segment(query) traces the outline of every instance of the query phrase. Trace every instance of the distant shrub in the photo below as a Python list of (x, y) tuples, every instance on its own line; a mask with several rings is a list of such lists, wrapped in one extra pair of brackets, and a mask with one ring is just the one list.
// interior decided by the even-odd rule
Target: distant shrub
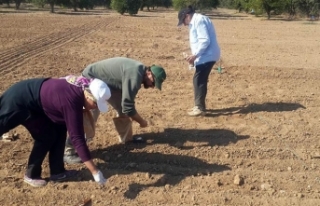
[(111, 8), (121, 14), (128, 13), (131, 15), (137, 14), (141, 4), (141, 1), (139, 0), (111, 0)]
[(47, 0), (32, 0), (31, 2), (35, 4), (36, 6), (40, 8), (44, 8), (44, 7), (47, 2)]
[(78, 6), (81, 10), (85, 9), (90, 10), (88, 9), (93, 9), (94, 7), (94, 2), (91, 0), (79, 0)]

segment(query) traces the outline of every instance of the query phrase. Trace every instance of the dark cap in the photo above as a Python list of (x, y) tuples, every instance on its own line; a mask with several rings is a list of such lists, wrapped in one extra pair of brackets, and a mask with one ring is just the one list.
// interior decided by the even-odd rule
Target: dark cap
[(150, 69), (155, 79), (155, 83), (156, 89), (157, 87), (160, 91), (161, 90), (163, 81), (166, 79), (166, 73), (164, 69), (163, 68), (163, 67), (155, 65), (152, 65)]
[(183, 23), (184, 19), (185, 19), (187, 14), (193, 14), (194, 12), (194, 8), (193, 10), (192, 6), (190, 6), (187, 8), (181, 9), (178, 14), (178, 21), (179, 19), (178, 24), (177, 26), (181, 26)]

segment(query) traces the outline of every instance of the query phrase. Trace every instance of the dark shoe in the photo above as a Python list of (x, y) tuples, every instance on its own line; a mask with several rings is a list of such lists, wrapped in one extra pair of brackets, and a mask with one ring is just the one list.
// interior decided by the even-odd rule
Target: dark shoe
[(138, 136), (134, 136), (131, 142), (137, 144), (142, 143), (146, 143), (146, 139), (145, 141), (142, 137)]
[(70, 164), (75, 164), (82, 163), (81, 158), (77, 155), (79, 154), (75, 154), (71, 155), (65, 154), (63, 160), (64, 158), (64, 162)]
[(28, 176), (25, 175), (24, 178), (24, 182), (34, 187), (42, 187), (46, 186), (47, 182), (43, 179), (41, 178), (37, 178), (33, 179), (28, 177)]
[(59, 174), (53, 175), (50, 176), (50, 181), (57, 182), (59, 182), (67, 180), (75, 176), (76, 176), (77, 172), (76, 170), (67, 170), (64, 172)]

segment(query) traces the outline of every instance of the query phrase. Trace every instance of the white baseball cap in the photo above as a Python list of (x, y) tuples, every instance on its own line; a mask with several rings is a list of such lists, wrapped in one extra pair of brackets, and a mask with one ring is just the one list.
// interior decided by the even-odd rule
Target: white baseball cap
[(89, 88), (91, 92), (91, 93), (95, 99), (99, 110), (104, 113), (108, 111), (108, 109), (107, 100), (111, 97), (111, 93), (109, 88), (106, 83), (98, 79), (95, 79), (90, 83)]

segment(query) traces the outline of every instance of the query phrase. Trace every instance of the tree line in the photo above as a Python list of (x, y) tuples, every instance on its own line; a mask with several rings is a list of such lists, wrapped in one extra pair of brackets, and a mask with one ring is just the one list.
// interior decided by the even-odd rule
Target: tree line
[(309, 17), (315, 17), (319, 18), (320, 0), (220, 0), (220, 6), (239, 10), (239, 12), (243, 11), (248, 13), (252, 13), (256, 15), (260, 15), (266, 13), (269, 20), (272, 14), (281, 14), (285, 13), (290, 15), (291, 18), (295, 17), (297, 14), (302, 15)]
[(236, 9), (240, 12), (244, 12), (251, 13), (256, 15), (267, 14), (268, 18), (270, 18), (272, 14), (280, 14), (287, 13), (293, 18), (298, 14), (319, 18), (320, 0), (0, 0), (0, 4), (6, 4), (15, 3), (15, 8), (19, 10), (21, 3), (32, 3), (42, 9), (48, 3), (50, 6), (50, 12), (54, 12), (54, 6), (60, 6), (68, 8), (73, 8), (74, 11), (86, 9), (87, 10), (93, 9), (97, 6), (103, 6), (109, 9), (115, 10), (121, 14), (128, 13), (132, 15), (136, 14), (140, 11), (145, 9), (148, 10), (154, 9), (157, 7), (163, 7), (167, 8), (172, 7), (177, 10), (191, 5), (198, 10), (206, 10), (219, 7), (224, 8)]

